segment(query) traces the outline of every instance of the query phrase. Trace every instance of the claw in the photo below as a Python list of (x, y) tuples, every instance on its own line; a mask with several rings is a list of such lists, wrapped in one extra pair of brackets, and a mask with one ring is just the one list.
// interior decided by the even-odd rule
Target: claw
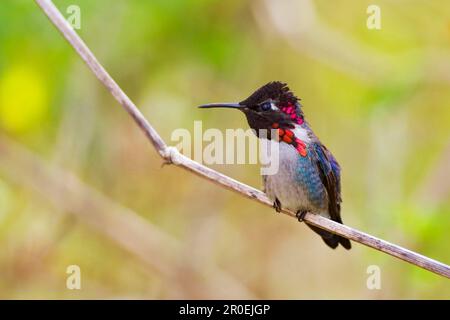
[(304, 211), (298, 211), (296, 214), (296, 216), (299, 222), (303, 222), (304, 220), (305, 214), (306, 216), (307, 211), (303, 210)]
[(273, 206), (278, 213), (281, 212), (282, 209), (280, 201), (276, 198), (273, 204)]

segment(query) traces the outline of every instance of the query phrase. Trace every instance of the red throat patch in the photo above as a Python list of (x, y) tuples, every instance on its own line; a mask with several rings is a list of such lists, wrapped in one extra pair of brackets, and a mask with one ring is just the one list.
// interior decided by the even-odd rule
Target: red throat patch
[(285, 129), (279, 128), (279, 124), (278, 123), (274, 123), (271, 128), (277, 129), (279, 140), (280, 141), (293, 145), (302, 157), (306, 157), (307, 153), (306, 144), (300, 139), (296, 137), (295, 138), (294, 132), (289, 129)]
[(297, 115), (296, 110), (296, 106), (290, 102), (288, 102), (286, 106), (281, 107), (281, 111), (290, 116), (291, 119), (295, 122), (300, 125), (303, 124), (304, 121), (302, 116)]

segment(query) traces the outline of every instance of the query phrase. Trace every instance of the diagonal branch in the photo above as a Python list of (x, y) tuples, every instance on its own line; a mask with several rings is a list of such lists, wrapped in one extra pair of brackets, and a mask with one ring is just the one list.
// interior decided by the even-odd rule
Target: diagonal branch
[[(122, 90), (97, 60), (94, 55), (83, 41), (71, 27), (59, 11), (50, 0), (35, 0), (51, 21), (81, 57), (95, 75), (107, 88), (115, 98), (132, 117), (153, 145), (164, 161), (174, 164), (235, 192), (269, 206), (273, 205), (264, 193), (198, 163), (179, 153), (175, 147), (168, 147), (156, 131), (149, 123), (131, 100)], [(344, 225), (339, 224), (321, 216), (307, 213), (304, 218), (310, 224), (360, 243), (445, 277), (450, 278), (450, 267), (445, 264), (370, 235)], [(286, 214), (295, 218), (294, 212), (282, 210)]]

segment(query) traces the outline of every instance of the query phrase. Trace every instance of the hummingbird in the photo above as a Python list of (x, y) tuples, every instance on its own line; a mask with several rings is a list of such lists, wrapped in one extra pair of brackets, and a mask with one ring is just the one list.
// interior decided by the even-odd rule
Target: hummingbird
[[(270, 139), (272, 143), (279, 143), (279, 168), (275, 174), (263, 175), (264, 192), (273, 203), (274, 209), (278, 212), (285, 208), (296, 213), (297, 218), (301, 223), (307, 212), (320, 215), (342, 224), (341, 214), (340, 216), (342, 197), (341, 199), (340, 167), (336, 159), (317, 137), (304, 117), (303, 108), (300, 101), (289, 88), (287, 84), (279, 81), (274, 81), (266, 84), (258, 89), (246, 99), (237, 103), (212, 103), (199, 106), (199, 108), (230, 108), (240, 110), (246, 117), (249, 126), (259, 139)], [(335, 249), (339, 244), (348, 250), (352, 248), (348, 239), (309, 224), (305, 221), (308, 227), (318, 234), (328, 246)], [(260, 134), (261, 130), (265, 130), (266, 134)], [(275, 131), (277, 135), (270, 134)]]

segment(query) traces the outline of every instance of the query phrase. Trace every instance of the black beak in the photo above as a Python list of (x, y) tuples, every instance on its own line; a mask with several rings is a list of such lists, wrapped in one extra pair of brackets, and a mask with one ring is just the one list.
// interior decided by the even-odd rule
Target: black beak
[(207, 104), (199, 106), (199, 108), (229, 108), (240, 109), (245, 108), (245, 106), (238, 103), (209, 103), (211, 104)]

